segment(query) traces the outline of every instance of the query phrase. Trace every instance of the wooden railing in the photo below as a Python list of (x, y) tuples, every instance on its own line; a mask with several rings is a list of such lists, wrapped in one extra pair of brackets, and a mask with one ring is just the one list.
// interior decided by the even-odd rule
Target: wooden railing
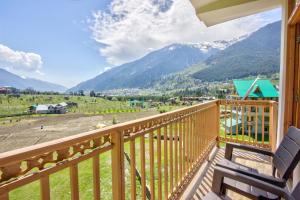
[(252, 145), (264, 148), (274, 149), (276, 142), (277, 119), (278, 107), (278, 103), (274, 101), (256, 100), (220, 100), (220, 128), (219, 141), (224, 142), (230, 142), (243, 143)]
[[(98, 130), (85, 133), (0, 154), (0, 200), (17, 199), (23, 199), (29, 195), (45, 200), (50, 199), (66, 199), (69, 195), (71, 199), (112, 199), (116, 200), (129, 199), (177, 199), (181, 194), (209, 153), (215, 144), (218, 136), (220, 115), (219, 100), (206, 103), (147, 118), (120, 124)], [(86, 182), (82, 177), (89, 177)]]

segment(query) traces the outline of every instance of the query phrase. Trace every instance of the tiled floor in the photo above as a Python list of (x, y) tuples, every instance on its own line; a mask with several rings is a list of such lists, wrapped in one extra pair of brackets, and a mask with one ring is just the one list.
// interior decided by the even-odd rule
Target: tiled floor
[[(211, 162), (208, 163), (207, 167), (203, 172), (203, 173), (198, 174), (197, 181), (192, 184), (194, 184), (191, 195), (189, 195), (189, 199), (200, 200), (209, 192), (211, 187), (213, 174), (215, 165), (220, 159), (224, 158), (224, 149), (220, 147)], [(266, 174), (271, 175), (272, 169), (271, 165), (270, 164), (270, 157), (244, 151), (236, 151), (235, 149), (233, 159), (237, 162), (250, 167), (258, 169), (259, 172)], [(230, 190), (227, 194), (231, 199), (237, 200), (248, 199), (246, 198), (231, 191)]]

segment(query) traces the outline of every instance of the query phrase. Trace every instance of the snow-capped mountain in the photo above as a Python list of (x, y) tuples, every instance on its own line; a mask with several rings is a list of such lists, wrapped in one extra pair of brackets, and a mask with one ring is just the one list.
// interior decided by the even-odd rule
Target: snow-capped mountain
[(169, 74), (181, 71), (190, 66), (204, 61), (209, 57), (226, 48), (234, 43), (234, 41), (216, 41), (211, 43), (207, 42), (192, 44), (173, 44), (152, 52), (141, 58), (135, 61), (118, 66), (106, 71), (92, 79), (81, 83), (70, 89), (70, 91), (85, 90), (91, 90), (100, 91), (112, 89), (129, 88), (147, 88), (153, 86), (154, 83), (162, 77)]

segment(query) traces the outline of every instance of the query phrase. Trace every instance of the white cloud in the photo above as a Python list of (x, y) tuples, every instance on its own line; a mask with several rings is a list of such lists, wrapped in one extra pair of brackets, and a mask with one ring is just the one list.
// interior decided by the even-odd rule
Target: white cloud
[(192, 6), (188, 0), (153, 0), (112, 0), (106, 11), (98, 11), (93, 13), (93, 18), (89, 20), (94, 40), (101, 44), (100, 52), (106, 59), (109, 64), (116, 65), (136, 59), (151, 51), (173, 43), (194, 43), (206, 41), (210, 42), (216, 40), (227, 40), (247, 34), (256, 30), (262, 26), (275, 20), (260, 15), (256, 15), (228, 22), (213, 27), (207, 28), (198, 19), (195, 14)]
[(28, 52), (18, 51), (11, 49), (8, 47), (1, 44), (0, 45), (0, 66), (12, 71), (35, 72), (41, 75), (43, 73), (39, 70), (42, 68), (42, 64), (43, 64), (41, 56), (35, 53)]

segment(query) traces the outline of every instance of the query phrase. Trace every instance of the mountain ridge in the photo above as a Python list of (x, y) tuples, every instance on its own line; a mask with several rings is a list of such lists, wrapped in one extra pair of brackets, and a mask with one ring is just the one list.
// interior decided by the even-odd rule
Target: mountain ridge
[(64, 92), (68, 89), (67, 88), (61, 85), (52, 83), (51, 82), (43, 81), (38, 79), (30, 78), (23, 78), (2, 68), (0, 68), (0, 86), (9, 86), (14, 87), (18, 89), (21, 89), (32, 88), (38, 91), (44, 92), (47, 91), (60, 92)]
[(253, 33), (247, 38), (239, 42), (234, 44), (223, 50), (213, 55), (206, 59), (205, 64), (209, 66), (208, 68), (201, 70), (193, 75), (194, 78), (199, 79), (203, 81), (222, 81), (227, 80), (247, 77), (248, 76), (265, 75), (274, 73), (279, 72), (280, 60), (280, 35), (281, 25), (280, 20), (276, 22), (272, 23), (265, 26)]
[(183, 44), (177, 43), (169, 45), (161, 49), (152, 52), (137, 60), (118, 66), (106, 71), (91, 79), (83, 82), (69, 89), (68, 91), (89, 90), (102, 91), (111, 89), (134, 88), (147, 88), (151, 87), (161, 78), (169, 74), (179, 72), (192, 65), (202, 62), (210, 56), (232, 44), (235, 41), (216, 41), (211, 43), (204, 42), (202, 43)]

